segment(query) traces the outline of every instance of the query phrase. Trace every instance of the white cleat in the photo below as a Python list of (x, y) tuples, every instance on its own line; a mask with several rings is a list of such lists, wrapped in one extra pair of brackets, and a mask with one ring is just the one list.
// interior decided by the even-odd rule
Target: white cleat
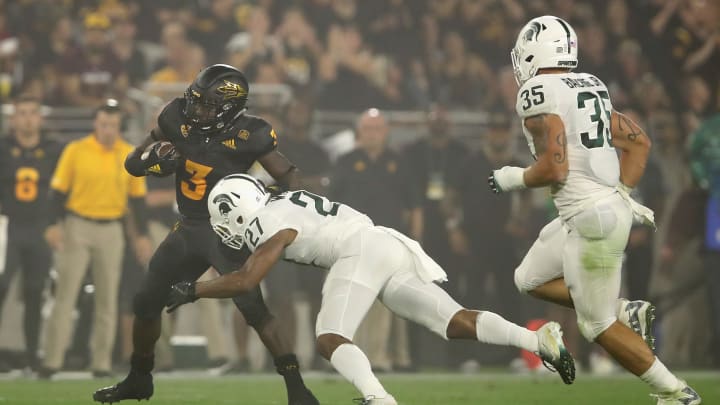
[(620, 299), (620, 303), (617, 316), (619, 321), (630, 328), (636, 333), (641, 336), (651, 350), (655, 351), (655, 338), (653, 334), (653, 323), (655, 319), (655, 306), (649, 302), (640, 300), (634, 301), (630, 301), (626, 299)]
[(702, 403), (701, 397), (689, 386), (683, 381), (682, 387), (678, 390), (672, 393), (654, 394), (657, 399), (657, 405), (698, 405)]
[(567, 350), (562, 339), (563, 335), (560, 326), (557, 322), (548, 322), (535, 332), (538, 338), (539, 350), (537, 354), (541, 357), (545, 366), (550, 370), (558, 372), (565, 384), (572, 384), (575, 378), (575, 368), (574, 359)]
[(388, 394), (388, 395), (382, 398), (378, 398), (374, 396), (370, 396), (360, 400), (359, 405), (398, 405), (398, 404), (394, 397)]

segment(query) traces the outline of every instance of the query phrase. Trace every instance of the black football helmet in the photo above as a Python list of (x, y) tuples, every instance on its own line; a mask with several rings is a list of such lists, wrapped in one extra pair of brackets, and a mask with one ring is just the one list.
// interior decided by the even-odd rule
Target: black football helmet
[(185, 103), (183, 113), (195, 132), (205, 135), (210, 135), (223, 129), (232, 122), (244, 111), (248, 97), (249, 89), (248, 82), (243, 73), (230, 65), (222, 64), (215, 64), (202, 70), (184, 93)]

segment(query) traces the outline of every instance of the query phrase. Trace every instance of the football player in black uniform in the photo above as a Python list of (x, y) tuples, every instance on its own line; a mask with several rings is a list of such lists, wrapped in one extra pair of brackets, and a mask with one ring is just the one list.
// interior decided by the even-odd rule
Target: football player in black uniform
[(47, 137), (41, 133), (42, 119), (40, 101), (30, 98), (20, 98), (14, 104), (14, 110), (11, 120), (13, 129), (12, 135), (0, 140), (0, 213), (8, 217), (7, 236), (7, 244), (6, 257), (0, 257), (0, 268), (4, 267), (4, 271), (0, 271), (0, 309), (5, 299), (13, 275), (20, 269), (22, 276), (23, 296), (25, 305), (23, 326), (26, 343), (27, 363), (34, 370), (37, 366), (37, 354), (42, 298), (41, 294), (50, 269), (52, 256), (43, 235), (49, 220), (49, 210), (48, 199), (49, 183), (63, 147), (62, 144)]
[[(240, 71), (229, 65), (215, 64), (202, 70), (186, 91), (183, 98), (176, 98), (165, 107), (149, 137), (128, 156), (125, 164), (127, 171), (136, 176), (175, 174), (176, 196), (181, 219), (158, 248), (151, 260), (146, 278), (134, 301), (133, 350), (130, 373), (121, 383), (95, 391), (93, 398), (100, 402), (115, 402), (125, 399), (146, 399), (154, 393), (151, 372), (154, 362), (154, 346), (160, 334), (160, 314), (166, 302), (172, 285), (180, 281), (194, 281), (211, 266), (223, 273), (235, 270), (249, 257), (249, 251), (235, 251), (224, 246), (211, 229), (207, 204), (208, 193), (219, 180), (232, 173), (246, 172), (256, 160), (282, 185), (292, 187), (297, 186), (297, 169), (277, 149), (277, 137), (272, 127), (261, 118), (245, 114), (249, 88), (246, 78)], [(319, 404), (301, 379), (297, 358), (291, 351), (291, 345), (280, 336), (277, 323), (266, 307), (259, 287), (251, 293), (234, 298), (235, 304), (272, 354), (278, 373), (284, 377), (290, 405)], [(168, 145), (159, 141), (170, 141), (176, 150), (168, 152)]]

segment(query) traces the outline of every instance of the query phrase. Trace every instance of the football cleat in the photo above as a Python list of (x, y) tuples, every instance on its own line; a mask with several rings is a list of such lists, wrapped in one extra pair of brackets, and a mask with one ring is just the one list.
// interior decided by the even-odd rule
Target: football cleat
[(564, 345), (562, 338), (563, 335), (560, 326), (557, 322), (548, 322), (541, 327), (535, 332), (538, 338), (539, 349), (537, 354), (542, 360), (544, 365), (552, 371), (558, 372), (561, 378), (565, 384), (573, 384), (575, 377), (575, 367), (574, 360)]
[(696, 392), (683, 381), (682, 382), (682, 387), (676, 391), (671, 393), (653, 394), (657, 399), (657, 405), (698, 405), (702, 403), (701, 397)]
[(636, 333), (641, 336), (651, 350), (655, 352), (655, 338), (653, 334), (653, 325), (655, 318), (655, 306), (649, 302), (640, 300), (634, 301), (630, 301), (626, 299), (620, 299), (620, 304), (618, 310), (618, 321), (632, 329)]
[(115, 385), (98, 389), (93, 395), (93, 400), (97, 402), (106, 403), (114, 403), (122, 400), (133, 399), (137, 400), (148, 399), (153, 395), (154, 390), (152, 374), (148, 373), (142, 373), (131, 371), (124, 380)]
[(378, 398), (374, 396), (368, 396), (368, 397), (355, 400), (359, 405), (398, 405), (398, 404), (394, 397), (388, 394), (388, 395), (382, 398)]

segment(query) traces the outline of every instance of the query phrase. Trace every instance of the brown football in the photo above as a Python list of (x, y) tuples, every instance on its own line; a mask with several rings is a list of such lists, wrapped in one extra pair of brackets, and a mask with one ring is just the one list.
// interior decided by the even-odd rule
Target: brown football
[(157, 148), (157, 153), (159, 158), (163, 159), (168, 158), (174, 158), (178, 157), (178, 153), (176, 151), (174, 146), (171, 142), (165, 141), (159, 141), (149, 144), (140, 158), (146, 160), (150, 152), (153, 148)]

